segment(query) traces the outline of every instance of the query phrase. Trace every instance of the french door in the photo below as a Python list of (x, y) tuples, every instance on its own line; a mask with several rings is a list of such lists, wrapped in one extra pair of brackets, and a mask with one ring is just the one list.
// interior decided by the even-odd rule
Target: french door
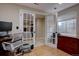
[(34, 44), (35, 46), (35, 14), (30, 13), (26, 11), (21, 11), (20, 14), (20, 31), (24, 33), (23, 35), (24, 37), (25, 42), (30, 44)]
[(56, 35), (55, 31), (56, 33), (55, 26), (56, 28), (54, 18), (52, 15), (50, 15), (46, 17), (45, 22), (45, 37), (46, 35), (45, 39), (46, 45), (50, 46), (51, 47), (56, 48), (57, 46), (56, 39), (57, 41), (57, 33)]

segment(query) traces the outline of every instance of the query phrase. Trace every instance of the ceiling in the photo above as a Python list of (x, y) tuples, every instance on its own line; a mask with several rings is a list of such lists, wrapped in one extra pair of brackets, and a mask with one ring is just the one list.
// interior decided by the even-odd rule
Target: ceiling
[[(78, 3), (64, 3), (60, 4), (56, 3), (19, 3), (19, 5), (28, 6), (28, 7), (36, 9), (41, 11), (50, 12), (50, 13), (55, 11), (59, 11), (58, 12), (67, 8), (71, 7), (76, 4)], [(55, 10), (55, 8), (56, 8), (56, 9)]]

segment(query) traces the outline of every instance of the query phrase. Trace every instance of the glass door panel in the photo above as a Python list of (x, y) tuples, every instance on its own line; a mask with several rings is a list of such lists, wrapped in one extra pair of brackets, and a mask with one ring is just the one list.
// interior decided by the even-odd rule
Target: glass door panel
[(35, 21), (34, 16), (33, 14), (24, 13), (23, 16), (23, 28), (24, 36), (28, 43), (28, 41), (29, 41), (34, 44), (35, 40), (34, 42), (35, 39), (34, 36), (35, 38), (34, 33), (35, 35), (34, 31), (35, 31), (34, 28), (35, 28), (34, 25), (34, 19)]

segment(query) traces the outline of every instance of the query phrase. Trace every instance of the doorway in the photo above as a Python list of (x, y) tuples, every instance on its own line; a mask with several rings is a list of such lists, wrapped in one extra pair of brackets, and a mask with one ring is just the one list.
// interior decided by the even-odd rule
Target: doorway
[(45, 43), (45, 16), (44, 15), (36, 14), (35, 17), (36, 17), (35, 20), (35, 24), (36, 32), (36, 36), (35, 40), (36, 44), (35, 42), (36, 47), (42, 45), (46, 44)]

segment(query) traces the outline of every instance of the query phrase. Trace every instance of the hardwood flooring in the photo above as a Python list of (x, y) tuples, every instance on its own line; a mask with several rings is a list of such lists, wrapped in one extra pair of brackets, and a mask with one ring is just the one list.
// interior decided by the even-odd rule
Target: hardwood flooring
[(41, 46), (36, 47), (29, 53), (25, 53), (24, 56), (69, 56), (71, 55), (61, 50), (54, 48), (48, 47), (50, 46), (43, 45)]

